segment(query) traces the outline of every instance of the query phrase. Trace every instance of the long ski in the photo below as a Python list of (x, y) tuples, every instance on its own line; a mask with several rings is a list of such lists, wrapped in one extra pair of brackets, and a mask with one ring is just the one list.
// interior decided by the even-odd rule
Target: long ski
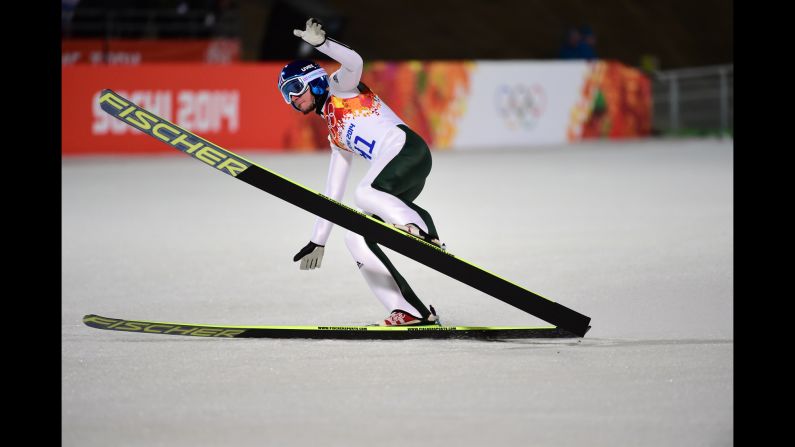
[(129, 125), (214, 168), (303, 209), (382, 245), (552, 324), (582, 337), (590, 328), (590, 318), (551, 300), (528, 290), (475, 265), (434, 245), (414, 237), (376, 219), (304, 186), (218, 146), (138, 106), (109, 89), (104, 89), (99, 99), (100, 105), (104, 111)]
[(388, 340), (424, 339), (474, 339), (491, 340), (529, 338), (577, 338), (578, 336), (568, 331), (553, 327), (505, 327), (489, 326), (483, 327), (461, 326), (411, 326), (393, 327), (371, 326), (234, 326), (130, 320), (104, 317), (92, 314), (84, 316), (83, 321), (85, 325), (98, 329), (128, 332), (214, 338), (290, 338), (335, 339)]

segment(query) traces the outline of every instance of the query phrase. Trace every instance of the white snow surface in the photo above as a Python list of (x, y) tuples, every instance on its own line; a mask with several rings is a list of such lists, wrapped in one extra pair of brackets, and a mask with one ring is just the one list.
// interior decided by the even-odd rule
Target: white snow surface
[[(64, 446), (309, 446), (495, 445), (574, 446), (716, 446), (733, 445), (733, 142), (729, 139), (647, 139), (499, 150), (434, 152), (434, 168), (417, 203), (431, 212), (449, 252), (592, 318), (590, 331), (583, 339), (486, 342), (461, 340), (335, 341), (201, 338), (100, 331), (82, 325), (82, 316), (90, 313), (126, 319), (238, 325), (340, 325), (374, 323), (388, 314), (367, 287), (343, 242), (344, 228), (333, 229), (320, 270), (301, 271), (291, 258), (309, 240), (315, 216), (180, 154), (145, 157), (76, 157), (62, 160), (62, 437)], [(384, 249), (424, 302), (435, 305), (445, 325), (549, 325), (541, 320), (392, 251)], [(323, 191), (329, 154), (275, 154), (240, 150), (241, 155), (313, 189)], [(366, 162), (356, 159), (344, 202), (353, 205), (352, 190), (365, 171)]]

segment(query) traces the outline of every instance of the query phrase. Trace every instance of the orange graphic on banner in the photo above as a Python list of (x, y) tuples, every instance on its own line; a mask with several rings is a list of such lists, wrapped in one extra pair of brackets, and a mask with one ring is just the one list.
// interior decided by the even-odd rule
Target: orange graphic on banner
[(470, 89), (470, 73), (475, 62), (408, 61), (410, 62), (375, 62), (366, 65), (362, 80), (370, 88), (416, 132), (434, 149), (449, 148), (455, 134), (456, 121), (464, 113), (464, 104)]
[(582, 89), (580, 100), (573, 110), (567, 132), (567, 140), (572, 141), (582, 139), (606, 137), (614, 138), (647, 136), (651, 134), (651, 119), (652, 101), (650, 80), (640, 71), (617, 62), (607, 61), (599, 61), (591, 64)]

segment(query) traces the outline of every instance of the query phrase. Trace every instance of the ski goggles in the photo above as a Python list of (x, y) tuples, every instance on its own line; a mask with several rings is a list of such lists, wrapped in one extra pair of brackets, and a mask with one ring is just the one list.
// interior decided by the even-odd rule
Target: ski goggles
[(299, 96), (305, 92), (309, 87), (309, 83), (314, 80), (326, 76), (326, 72), (324, 69), (320, 68), (306, 75), (292, 78), (280, 82), (279, 89), (286, 103), (291, 104), (291, 96)]

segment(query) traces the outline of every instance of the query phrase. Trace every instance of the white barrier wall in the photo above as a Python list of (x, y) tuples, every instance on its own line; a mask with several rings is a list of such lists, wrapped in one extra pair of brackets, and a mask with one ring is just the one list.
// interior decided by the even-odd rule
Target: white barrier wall
[(572, 124), (573, 112), (581, 97), (584, 83), (590, 67), (585, 61), (564, 61), (536, 62), (506, 61), (498, 62), (480, 61), (472, 67), (470, 90), (463, 115), (459, 118), (456, 128), (457, 132), (452, 145), (455, 149), (480, 148), (487, 146), (508, 146), (563, 143), (567, 141), (567, 129)]

